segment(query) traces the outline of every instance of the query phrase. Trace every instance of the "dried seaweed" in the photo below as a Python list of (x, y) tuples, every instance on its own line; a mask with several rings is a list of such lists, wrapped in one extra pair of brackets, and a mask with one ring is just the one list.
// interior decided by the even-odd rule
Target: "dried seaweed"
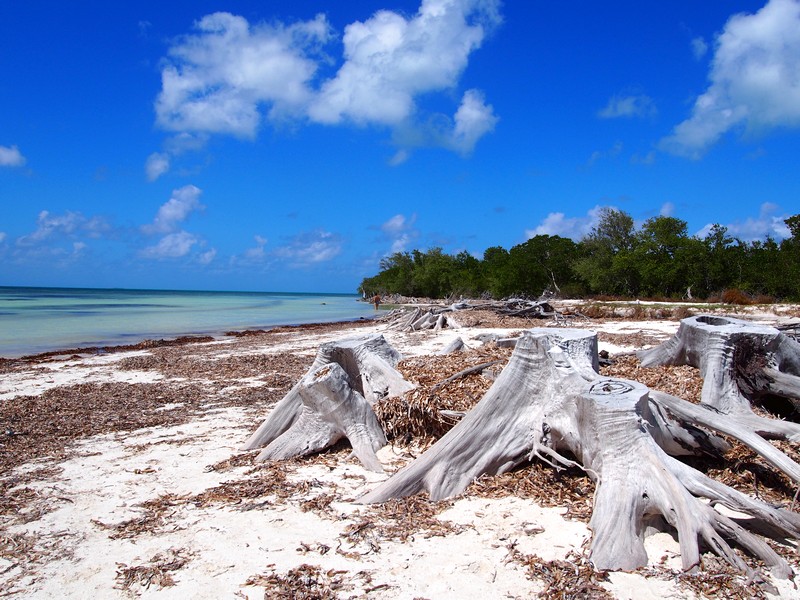
[(547, 600), (569, 600), (602, 599), (613, 600), (614, 596), (599, 583), (608, 581), (607, 573), (603, 571), (596, 571), (586, 556), (571, 550), (563, 560), (551, 560), (547, 561), (536, 555), (522, 554), (513, 543), (508, 546), (509, 552), (505, 562), (513, 562), (523, 566), (527, 569), (529, 579), (542, 583), (544, 588), (536, 597)]
[(103, 523), (98, 520), (91, 520), (95, 525), (103, 529), (111, 530), (110, 539), (130, 539), (145, 533), (155, 534), (163, 530), (166, 525), (167, 517), (173, 512), (174, 507), (186, 502), (186, 497), (173, 494), (165, 494), (144, 502), (138, 505), (143, 509), (143, 515), (112, 525)]
[[(5, 437), (0, 454), (0, 472), (10, 472), (14, 467), (36, 459), (49, 458), (64, 459), (68, 454), (68, 446), (74, 441), (105, 433), (131, 431), (147, 427), (184, 423), (200, 409), (205, 391), (199, 385), (182, 383), (174, 385), (113, 383), (109, 384), (86, 383), (53, 388), (38, 396), (24, 396), (15, 398), (13, 402), (0, 402), (0, 426), (6, 431), (16, 431), (17, 435)], [(175, 410), (159, 410), (166, 404), (180, 404)]]
[(140, 586), (148, 590), (153, 584), (159, 588), (175, 586), (176, 582), (172, 574), (186, 565), (192, 559), (192, 554), (183, 549), (170, 549), (165, 552), (154, 555), (147, 564), (129, 566), (124, 563), (117, 563), (117, 569), (115, 578), (116, 582), (115, 589), (129, 590), (136, 593), (134, 586)]
[(413, 439), (427, 443), (439, 438), (452, 428), (458, 421), (448, 414), (467, 412), (479, 401), (492, 385), (493, 380), (476, 371), (442, 385), (444, 381), (466, 369), (489, 362), (500, 361), (491, 367), (495, 373), (500, 371), (511, 355), (511, 349), (491, 345), (475, 350), (438, 357), (423, 356), (406, 359), (399, 363), (398, 369), (407, 380), (415, 384), (416, 388), (399, 397), (390, 397), (377, 402), (373, 407), (380, 422), (389, 439), (400, 439), (407, 443)]
[(699, 598), (743, 598), (763, 600), (769, 597), (766, 593), (777, 594), (777, 590), (758, 576), (751, 580), (726, 562), (715, 555), (708, 553), (701, 556), (702, 568), (687, 572), (683, 571), (677, 572), (658, 566), (640, 569), (635, 572), (645, 577), (661, 579), (674, 582), (681, 591), (688, 595), (693, 594)]
[(500, 475), (492, 476), (485, 475), (476, 479), (465, 492), (466, 495), (488, 498), (498, 498), (511, 496), (523, 499), (529, 499), (544, 507), (566, 507), (565, 518), (588, 522), (591, 517), (595, 485), (583, 471), (575, 467), (557, 470), (536, 460), (517, 469)]
[(465, 526), (438, 519), (436, 515), (453, 505), (451, 501), (432, 502), (426, 496), (419, 495), (390, 500), (382, 504), (371, 506), (358, 516), (354, 522), (348, 525), (340, 536), (353, 549), (362, 548), (363, 552), (350, 552), (337, 549), (337, 553), (356, 560), (360, 559), (361, 555), (380, 552), (382, 541), (396, 541), (405, 542), (419, 535), (425, 538), (444, 536), (464, 531)]
[(269, 573), (252, 576), (245, 582), (244, 586), (256, 586), (265, 588), (264, 596), (265, 600), (281, 600), (289, 598), (293, 600), (335, 600), (342, 597), (341, 593), (354, 591), (358, 588), (364, 594), (387, 587), (386, 585), (372, 586), (372, 573), (363, 570), (351, 575), (348, 571), (332, 569), (324, 570), (318, 566), (305, 563), (288, 571), (284, 574), (280, 574), (274, 569), (274, 565), (268, 565)]

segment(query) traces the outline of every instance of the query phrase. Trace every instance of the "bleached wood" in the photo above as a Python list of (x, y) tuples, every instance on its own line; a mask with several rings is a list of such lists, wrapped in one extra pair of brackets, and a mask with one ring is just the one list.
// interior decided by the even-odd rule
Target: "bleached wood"
[[(347, 375), (353, 390), (361, 395), (371, 405), (384, 397), (400, 395), (414, 387), (395, 368), (401, 357), (397, 351), (391, 347), (382, 335), (369, 335), (352, 337), (324, 344), (320, 348), (314, 361), (307, 374), (315, 373), (322, 367), (332, 364), (338, 364)], [(300, 418), (303, 405), (302, 391), (305, 386), (302, 378), (273, 409), (257, 430), (246, 442), (243, 449), (247, 450), (266, 447), (289, 429)]]
[(320, 451), (334, 444), (344, 437), (349, 440), (355, 454), (366, 468), (379, 472), (383, 470), (375, 452), (386, 444), (384, 433), (371, 406), (361, 394), (354, 390), (349, 377), (342, 367), (334, 362), (308, 372), (300, 382), (298, 392), (303, 404), (298, 417), (287, 430), (271, 442), (257, 457), (258, 461), (287, 459)]
[[(751, 499), (675, 460), (667, 453), (710, 452), (726, 447), (725, 441), (690, 424), (703, 415), (693, 412), (688, 402), (652, 392), (638, 382), (602, 377), (597, 373), (597, 335), (581, 330), (540, 329), (525, 332), (517, 343), (512, 359), (482, 399), (456, 426), (416, 460), (360, 499), (367, 504), (427, 491), (433, 500), (459, 495), (478, 475), (502, 473), (535, 456), (553, 466), (580, 465), (597, 484), (590, 526), (593, 532), (590, 555), (596, 568), (631, 570), (648, 564), (643, 540), (650, 529), (673, 528), (678, 534), (684, 569), (690, 569), (699, 564), (701, 542), (742, 571), (754, 575), (725, 539), (731, 539), (760, 558), (780, 577), (790, 576), (791, 568), (761, 539), (701, 500), (707, 498), (754, 517), (753, 522), (766, 523), (781, 535), (800, 538), (800, 520), (797, 515)], [(787, 472), (797, 474), (800, 467), (744, 427), (717, 426), (718, 431), (741, 438)]]
[(760, 417), (753, 413), (751, 402), (770, 395), (781, 396), (793, 402), (800, 400), (800, 344), (776, 328), (729, 317), (699, 315), (682, 320), (675, 336), (661, 345), (638, 353), (642, 366), (675, 365), (687, 364), (698, 368), (703, 379), (701, 402), (722, 413), (736, 417), (742, 425), (766, 437), (800, 441), (800, 424)]

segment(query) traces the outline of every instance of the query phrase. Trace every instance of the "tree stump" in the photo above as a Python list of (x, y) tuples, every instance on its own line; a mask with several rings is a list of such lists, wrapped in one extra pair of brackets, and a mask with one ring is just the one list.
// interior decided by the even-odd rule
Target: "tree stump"
[(683, 319), (675, 336), (659, 346), (638, 353), (642, 366), (675, 365), (687, 364), (698, 368), (703, 379), (702, 403), (724, 414), (733, 416), (743, 425), (766, 437), (800, 441), (800, 425), (779, 420), (762, 418), (753, 413), (751, 403), (777, 397), (786, 399), (796, 408), (800, 403), (800, 343), (775, 328), (734, 318), (701, 315)]
[(656, 400), (646, 387), (636, 382), (600, 376), (597, 372), (597, 334), (580, 330), (531, 329), (518, 340), (512, 359), (483, 398), (458, 424), (416, 460), (359, 500), (367, 504), (428, 491), (434, 500), (458, 495), (479, 475), (503, 473), (535, 457), (555, 467), (578, 465), (597, 483), (590, 526), (593, 532), (590, 557), (597, 569), (630, 570), (647, 565), (643, 540), (649, 528), (674, 529), (678, 533), (684, 569), (691, 569), (699, 563), (701, 540), (731, 564), (753, 576), (748, 566), (733, 552), (726, 537), (762, 559), (779, 578), (791, 575), (791, 568), (764, 541), (699, 498), (706, 498), (752, 517), (755, 525), (767, 523), (780, 535), (800, 538), (800, 516), (749, 497), (711, 479), (671, 457), (668, 451), (711, 451), (725, 444), (715, 437), (668, 414), (689, 403), (662, 393), (663, 403)]
[(244, 445), (244, 450), (266, 447), (255, 460), (284, 459), (322, 450), (345, 436), (349, 439), (357, 456), (368, 469), (382, 470), (373, 453), (387, 442), (371, 407), (376, 401), (389, 396), (399, 395), (413, 388), (395, 368), (401, 357), (388, 343), (383, 336), (377, 335), (353, 337), (325, 344), (320, 347), (314, 362), (305, 375), (273, 409), (257, 430)]

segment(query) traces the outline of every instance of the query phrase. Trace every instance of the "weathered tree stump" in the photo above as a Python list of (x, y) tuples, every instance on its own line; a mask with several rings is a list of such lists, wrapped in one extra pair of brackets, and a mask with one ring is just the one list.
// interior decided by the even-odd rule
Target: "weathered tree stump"
[(694, 568), (699, 562), (701, 540), (731, 564), (748, 573), (750, 569), (731, 548), (726, 539), (734, 541), (762, 559), (778, 577), (788, 577), (792, 569), (764, 541), (699, 498), (706, 498), (752, 517), (755, 524), (767, 523), (781, 535), (800, 538), (800, 515), (772, 507), (713, 480), (671, 457), (668, 452), (710, 452), (725, 445), (720, 439), (681, 420), (687, 415), (676, 410), (689, 403), (662, 393), (657, 399), (643, 384), (598, 375), (596, 334), (579, 330), (536, 329), (525, 332), (517, 344), (511, 360), (481, 401), (451, 430), (419, 458), (359, 500), (368, 504), (427, 491), (434, 500), (458, 495), (481, 474), (499, 474), (535, 457), (557, 467), (577, 464), (597, 483), (591, 527), (593, 534), (590, 558), (598, 569), (634, 569), (647, 564), (643, 541), (648, 528), (674, 529), (678, 533), (684, 569)]
[(784, 421), (759, 417), (753, 413), (751, 402), (776, 397), (784, 398), (797, 407), (800, 403), (800, 343), (775, 328), (734, 318), (700, 315), (682, 320), (675, 336), (657, 347), (638, 353), (642, 366), (673, 365), (687, 364), (698, 368), (703, 379), (702, 403), (720, 412), (733, 417), (741, 424), (766, 437), (800, 441), (800, 425)]
[(385, 444), (385, 438), (371, 407), (374, 402), (388, 396), (399, 395), (413, 388), (395, 368), (400, 359), (400, 354), (388, 344), (382, 335), (352, 337), (320, 346), (314, 362), (306, 374), (273, 409), (270, 414), (246, 443), (243, 450), (267, 447), (258, 455), (257, 460), (284, 459), (322, 450), (345, 436), (349, 439), (357, 456), (368, 469), (381, 470), (373, 452)]

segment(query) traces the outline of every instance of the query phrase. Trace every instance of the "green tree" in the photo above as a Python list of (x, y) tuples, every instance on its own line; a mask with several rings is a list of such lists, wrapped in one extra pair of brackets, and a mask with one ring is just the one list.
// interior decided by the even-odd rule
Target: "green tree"
[(576, 252), (577, 258), (573, 267), (575, 273), (593, 294), (633, 295), (638, 292), (638, 273), (632, 259), (632, 254), (637, 241), (634, 228), (633, 218), (627, 213), (613, 208), (605, 207), (600, 212), (597, 224), (588, 235), (582, 239)]
[(509, 252), (500, 246), (496, 246), (485, 249), (481, 265), (483, 282), (485, 283), (485, 290), (489, 292), (494, 298), (501, 298), (506, 297), (512, 294), (514, 290), (513, 274), (511, 268)]
[(698, 267), (692, 261), (701, 257), (700, 249), (687, 233), (688, 222), (673, 217), (659, 216), (647, 220), (637, 234), (638, 242), (634, 251), (636, 259), (635, 263), (641, 278), (641, 293), (651, 296), (683, 296), (696, 278)]

